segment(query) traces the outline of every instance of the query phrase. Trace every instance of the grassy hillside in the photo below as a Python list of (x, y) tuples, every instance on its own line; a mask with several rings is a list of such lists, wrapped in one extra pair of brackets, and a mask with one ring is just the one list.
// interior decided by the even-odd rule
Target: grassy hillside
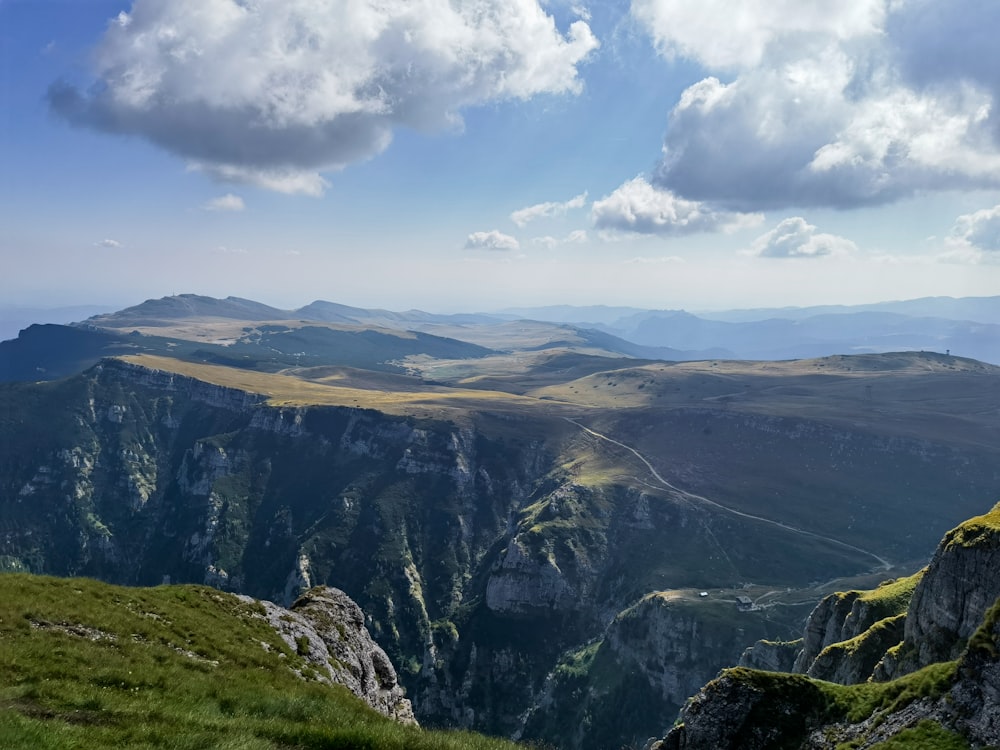
[(235, 748), (244, 749), (287, 748), (443, 748), (493, 750), (517, 747), (511, 743), (466, 733), (425, 731), (403, 726), (376, 713), (343, 688), (300, 679), (291, 671), (305, 664), (262, 619), (253, 616), (258, 606), (209, 588), (194, 586), (169, 586), (141, 589), (116, 587), (85, 579), (60, 579), (7, 574), (0, 577), (0, 748)]

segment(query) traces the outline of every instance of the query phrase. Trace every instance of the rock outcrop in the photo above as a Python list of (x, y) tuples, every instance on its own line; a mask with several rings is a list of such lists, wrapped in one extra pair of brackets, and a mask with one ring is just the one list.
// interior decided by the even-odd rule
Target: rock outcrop
[[(1000, 581), (996, 574), (1000, 560), (1000, 508), (998, 504), (991, 512), (968, 521), (947, 533), (927, 568), (909, 579), (890, 582), (871, 592), (852, 592), (828, 598), (813, 612), (806, 635), (807, 648), (814, 651), (834, 634), (858, 633), (849, 639), (825, 645), (808, 664), (809, 676), (775, 673), (739, 668), (726, 671), (705, 686), (686, 704), (676, 725), (663, 740), (649, 744), (655, 750), (782, 747), (827, 750), (839, 747), (868, 748), (889, 740), (929, 747), (932, 741), (965, 742), (976, 748), (1000, 746)], [(864, 627), (871, 618), (894, 607), (912, 587), (906, 614), (890, 615)], [(836, 688), (811, 677), (842, 682), (844, 687)], [(797, 667), (808, 661), (800, 656)], [(873, 670), (879, 652), (883, 656)]]
[(926, 665), (955, 658), (983, 620), (985, 614), (1000, 595), (1000, 511), (999, 505), (992, 512), (969, 520), (949, 532), (938, 547), (924, 576), (914, 592), (908, 609), (902, 643), (899, 648), (889, 653), (876, 672), (876, 679), (891, 679), (914, 671)]
[[(259, 602), (264, 608), (264, 616), (285, 642), (315, 669), (314, 678), (325, 682), (343, 685), (373, 708), (384, 715), (407, 724), (416, 724), (411, 705), (398, 681), (396, 672), (388, 656), (372, 639), (364, 624), (364, 614), (359, 606), (341, 590), (326, 586), (320, 586), (308, 590), (287, 609), (267, 601)], [(255, 601), (247, 597), (240, 597), (248, 601)]]
[(792, 672), (797, 656), (802, 651), (802, 639), (792, 641), (781, 641), (759, 640), (753, 645), (745, 649), (736, 666), (775, 672)]
[(907, 578), (887, 581), (873, 591), (851, 591), (832, 594), (824, 598), (810, 615), (804, 632), (802, 648), (789, 671), (806, 674), (821, 679), (848, 684), (868, 679), (885, 652), (900, 643), (903, 637), (903, 621), (913, 593), (925, 572), (921, 571)]

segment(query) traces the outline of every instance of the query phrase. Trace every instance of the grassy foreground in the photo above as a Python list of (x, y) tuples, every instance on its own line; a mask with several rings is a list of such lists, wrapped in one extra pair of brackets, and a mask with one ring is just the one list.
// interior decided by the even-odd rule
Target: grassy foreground
[(168, 748), (172, 750), (295, 748), (391, 749), (468, 748), (475, 750), (513, 750), (513, 743), (469, 733), (429, 731), (403, 726), (376, 713), (342, 687), (304, 681), (291, 672), (304, 663), (263, 620), (253, 617), (255, 606), (209, 588), (196, 586), (166, 586), (142, 589), (117, 587), (86, 579), (65, 579), (9, 574), (0, 576), (0, 748)]

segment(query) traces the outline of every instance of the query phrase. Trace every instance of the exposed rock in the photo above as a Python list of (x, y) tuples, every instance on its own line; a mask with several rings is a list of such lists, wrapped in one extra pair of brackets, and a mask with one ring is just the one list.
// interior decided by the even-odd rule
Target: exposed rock
[(906, 616), (902, 614), (880, 620), (860, 635), (825, 648), (811, 664), (807, 673), (811, 677), (847, 685), (867, 681), (872, 675), (873, 671), (888, 649), (896, 645), (902, 640), (905, 620)]
[[(872, 592), (852, 592), (828, 597), (815, 609), (806, 633), (812, 650), (838, 629), (848, 633), (873, 613), (892, 606), (915, 583), (907, 614), (883, 618), (852, 638), (828, 645), (810, 662), (809, 676), (850, 684), (865, 681), (879, 652), (885, 654), (875, 674), (898, 678), (923, 667), (922, 673), (882, 687), (882, 699), (870, 700), (876, 687), (868, 676), (867, 697), (852, 704), (846, 693), (830, 693), (827, 684), (803, 676), (742, 669), (727, 670), (700, 690), (686, 705), (676, 726), (651, 749), (687, 749), (793, 747), (808, 750), (832, 750), (846, 746), (862, 750), (893, 739), (900, 743), (927, 742), (926, 737), (959, 738), (976, 748), (1000, 746), (1000, 581), (995, 574), (1000, 562), (1000, 504), (989, 513), (962, 524), (945, 536), (928, 568), (915, 576), (887, 584)], [(870, 716), (848, 720), (848, 705), (871, 704)], [(847, 620), (848, 601), (855, 625)], [(867, 612), (856, 608), (867, 601)]]
[(902, 647), (881, 665), (877, 675), (880, 679), (888, 679), (912, 672), (927, 664), (954, 659), (972, 634), (982, 622), (987, 609), (1000, 597), (1000, 577), (996, 573), (1000, 568), (1000, 505), (989, 513), (969, 520), (949, 532), (938, 547), (926, 572), (913, 594), (908, 611)]
[(659, 750), (764, 750), (776, 747), (786, 747), (789, 741), (806, 733), (819, 708), (818, 690), (806, 678), (789, 675), (775, 675), (771, 680), (768, 673), (755, 673), (733, 669), (707, 684), (689, 701), (682, 714), (682, 719), (655, 748)]
[[(343, 592), (331, 587), (321, 586), (310, 589), (288, 609), (262, 600), (266, 618), (288, 645), (314, 667), (321, 681), (343, 685), (380, 713), (407, 724), (416, 724), (411, 705), (397, 679), (396, 672), (388, 656), (372, 639), (364, 624), (364, 614), (358, 605)], [(247, 597), (240, 597), (247, 601), (255, 601)]]
[(523, 614), (542, 608), (561, 610), (573, 608), (578, 598), (552, 556), (541, 553), (531, 553), (517, 536), (510, 541), (498, 571), (491, 576), (486, 589), (486, 603), (491, 610), (502, 613)]
[[(833, 593), (824, 598), (810, 615), (805, 630), (803, 647), (790, 671), (844, 684), (864, 681), (871, 677), (886, 653), (902, 641), (904, 616), (914, 591), (926, 571), (921, 571), (909, 577), (887, 581), (872, 591), (854, 591)], [(740, 666), (757, 666), (748, 663)]]
[(738, 666), (774, 672), (792, 672), (797, 656), (802, 651), (803, 641), (799, 639), (794, 641), (776, 641), (762, 640), (758, 641), (752, 646), (745, 649), (738, 662)]

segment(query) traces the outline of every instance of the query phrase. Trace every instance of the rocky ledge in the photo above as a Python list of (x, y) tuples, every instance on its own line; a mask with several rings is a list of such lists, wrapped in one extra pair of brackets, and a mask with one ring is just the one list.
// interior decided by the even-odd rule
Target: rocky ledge
[[(719, 748), (763, 749), (772, 747), (830, 750), (841, 747), (874, 748), (892, 740), (900, 746), (1000, 748), (1000, 581), (995, 574), (1000, 560), (1000, 504), (990, 512), (965, 522), (945, 536), (928, 568), (913, 577), (886, 584), (874, 591), (832, 595), (812, 614), (796, 669), (808, 668), (808, 675), (739, 668), (725, 670), (687, 702), (674, 728), (663, 739), (648, 743), (649, 750), (715, 750)], [(903, 594), (909, 602), (904, 614), (885, 615), (898, 607)], [(884, 652), (880, 662), (875, 660), (877, 650)]]
[[(416, 725), (411, 705), (398, 681), (396, 672), (388, 656), (373, 640), (365, 626), (364, 614), (359, 606), (341, 590), (320, 585), (300, 596), (288, 610), (269, 601), (261, 601), (267, 621), (281, 636), (283, 640), (315, 669), (314, 679), (333, 684), (343, 685), (373, 708), (384, 715), (404, 723)], [(255, 602), (248, 597), (240, 597), (246, 601)]]

